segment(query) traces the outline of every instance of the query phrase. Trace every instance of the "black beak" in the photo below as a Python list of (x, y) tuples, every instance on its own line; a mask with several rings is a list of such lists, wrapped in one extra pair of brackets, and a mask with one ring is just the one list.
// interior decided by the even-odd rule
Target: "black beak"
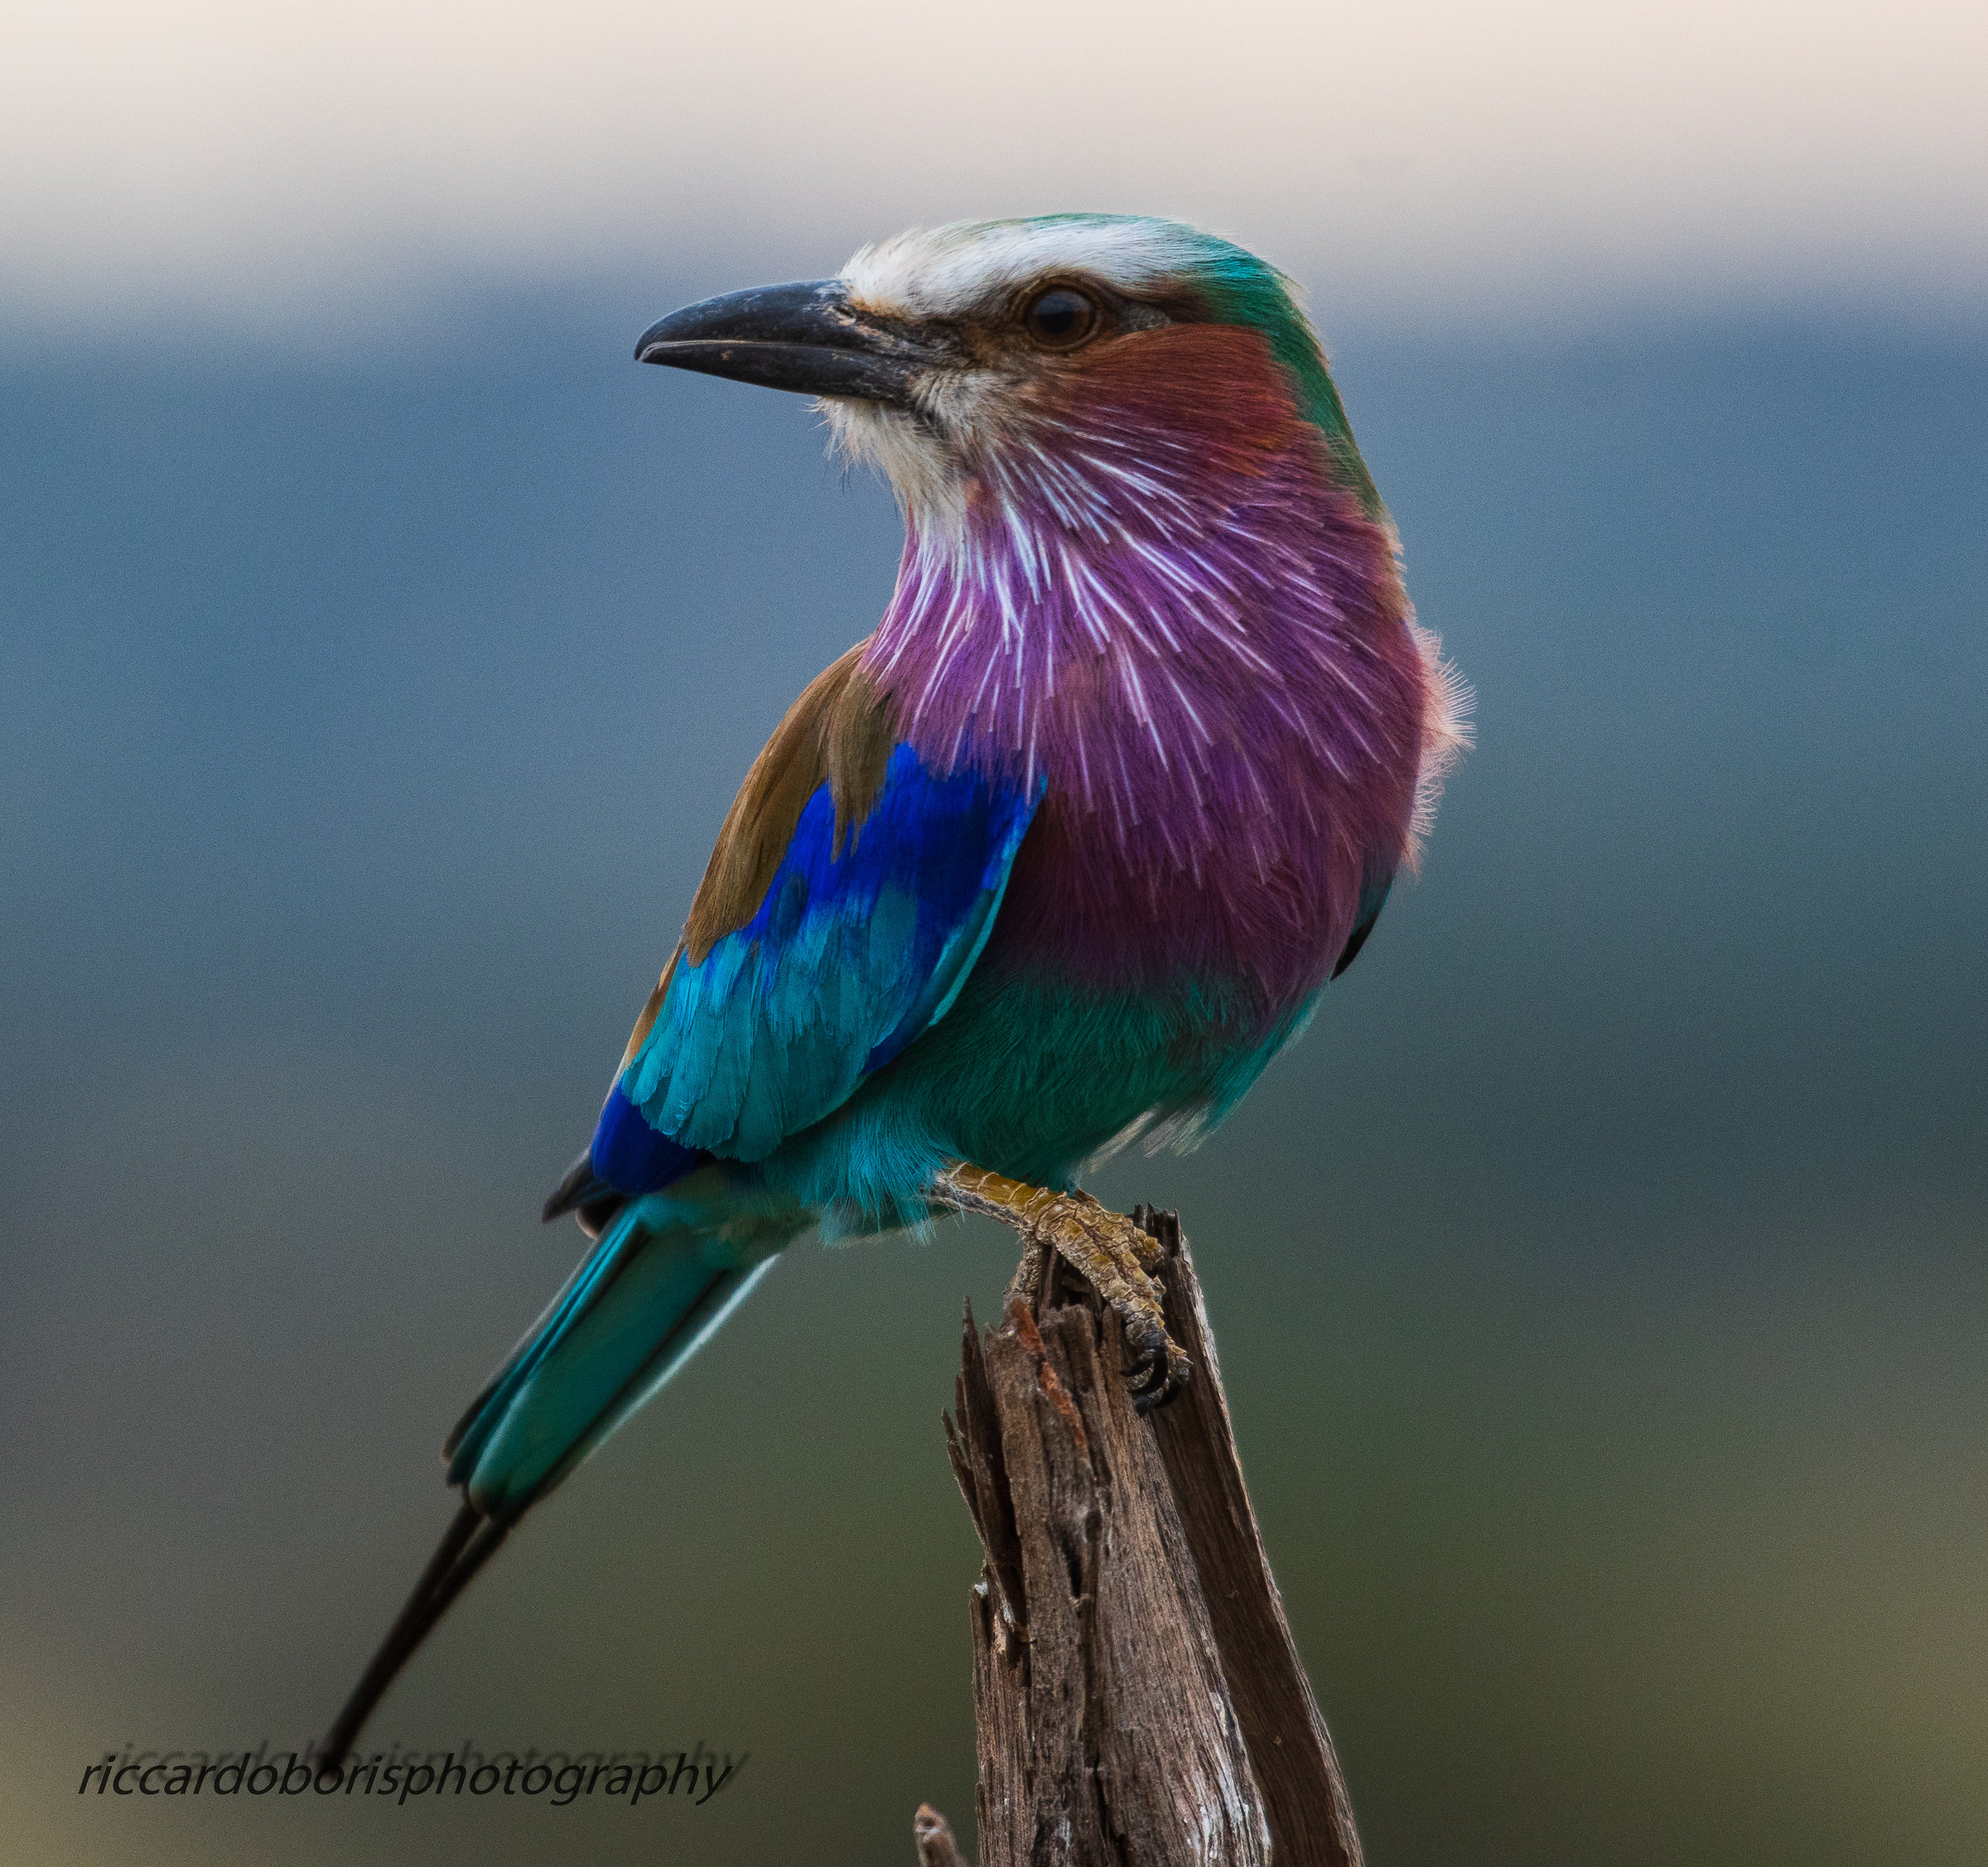
[(644, 331), (635, 347), (635, 360), (686, 369), (810, 395), (850, 398), (910, 408), (913, 384), (929, 369), (952, 359), (956, 346), (941, 328), (858, 312), (839, 281), (830, 280), (756, 287), (706, 300), (670, 314)]

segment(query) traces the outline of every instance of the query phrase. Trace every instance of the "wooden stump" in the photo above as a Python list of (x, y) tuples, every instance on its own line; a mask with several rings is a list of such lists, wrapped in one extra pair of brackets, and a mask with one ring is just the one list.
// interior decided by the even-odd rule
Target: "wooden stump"
[[(1127, 1357), (1117, 1321), (1051, 1260), (1016, 1281), (1039, 1292), (1033, 1305), (1011, 1291), (1000, 1326), (981, 1335), (968, 1310), (948, 1450), (985, 1551), (972, 1599), (980, 1867), (1152, 1867), (1183, 1863), (1362, 1867), (1359, 1845), (1338, 1762), (1291, 1639), (1243, 1485), (1203, 1302), (1186, 1245), (1171, 1214), (1136, 1214), (1165, 1250), (1166, 1324), (1196, 1366), (1194, 1382), (1170, 1409), (1146, 1420), (1135, 1414), (1122, 1372)], [(943, 1816), (921, 1807), (916, 1828), (921, 1860), (958, 1860)]]

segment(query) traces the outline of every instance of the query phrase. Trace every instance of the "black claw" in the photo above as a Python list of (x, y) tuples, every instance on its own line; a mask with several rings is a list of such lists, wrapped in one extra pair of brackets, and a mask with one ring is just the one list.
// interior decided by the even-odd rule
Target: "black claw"
[(1165, 1382), (1156, 1392), (1139, 1395), (1133, 1402), (1136, 1413), (1142, 1417), (1171, 1404), (1189, 1385), (1192, 1376), (1192, 1364), (1181, 1356), (1176, 1363), (1170, 1366)]

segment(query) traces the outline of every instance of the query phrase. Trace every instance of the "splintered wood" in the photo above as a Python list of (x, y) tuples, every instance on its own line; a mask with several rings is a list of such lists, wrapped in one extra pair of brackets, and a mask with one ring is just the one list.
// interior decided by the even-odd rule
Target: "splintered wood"
[[(1125, 1388), (1126, 1348), (1117, 1321), (1049, 1260), (1023, 1265), (999, 1326), (982, 1334), (967, 1314), (954, 1415), (945, 1421), (948, 1453), (984, 1549), (982, 1575), (972, 1595), (979, 1867), (1111, 1867), (1183, 1863), (1362, 1867), (1344, 1781), (1291, 1636), (1244, 1488), (1205, 1312), (1186, 1245), (1171, 1214), (1137, 1214), (1165, 1250), (1165, 1324), (1197, 1372), (1171, 1408), (1141, 1420)], [(935, 1865), (953, 1845), (942, 1816), (919, 1810), (919, 1853)]]

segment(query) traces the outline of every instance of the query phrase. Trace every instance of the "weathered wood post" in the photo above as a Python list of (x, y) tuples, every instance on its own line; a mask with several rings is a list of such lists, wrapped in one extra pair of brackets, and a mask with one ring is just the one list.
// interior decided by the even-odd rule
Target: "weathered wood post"
[[(1196, 1367), (1194, 1382), (1170, 1409), (1145, 1419), (1135, 1413), (1121, 1370), (1126, 1356), (1117, 1319), (1033, 1243), (996, 1326), (982, 1334), (967, 1315), (954, 1414), (944, 1421), (953, 1464), (984, 1548), (982, 1576), (972, 1592), (979, 1867), (1168, 1867), (1175, 1863), (1363, 1867), (1360, 1847), (1337, 1757), (1296, 1650), (1248, 1502), (1200, 1290), (1175, 1218), (1141, 1209), (1135, 1216), (1163, 1246), (1166, 1325)], [(918, 1811), (914, 1832), (922, 1867), (955, 1867), (961, 1859), (944, 1819), (928, 1807)]]

